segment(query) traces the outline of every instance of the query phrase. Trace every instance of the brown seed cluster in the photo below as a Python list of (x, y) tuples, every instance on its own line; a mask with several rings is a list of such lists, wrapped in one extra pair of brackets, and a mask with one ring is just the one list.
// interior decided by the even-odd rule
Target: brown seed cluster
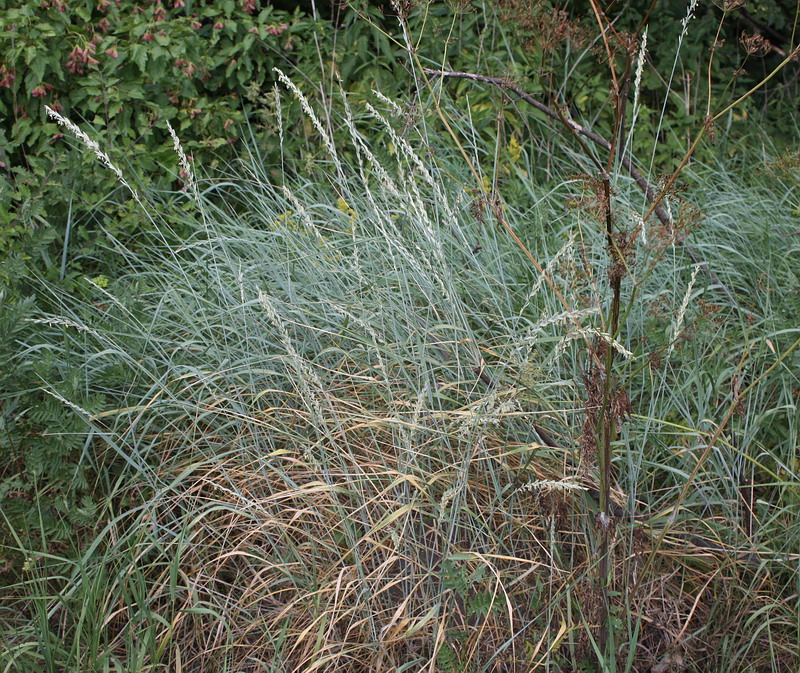
[(541, 0), (498, 0), (497, 5), (500, 10), (500, 19), (505, 23), (513, 23), (519, 32), (526, 35), (526, 42), (531, 46), (535, 45), (546, 51), (567, 43), (576, 48), (581, 48), (586, 45), (591, 38), (590, 32), (581, 26), (579, 22), (570, 19), (566, 11), (554, 8)]
[(771, 42), (761, 34), (754, 34), (750, 35), (746, 33), (742, 33), (739, 40), (747, 55), (762, 55), (770, 52), (774, 48)]

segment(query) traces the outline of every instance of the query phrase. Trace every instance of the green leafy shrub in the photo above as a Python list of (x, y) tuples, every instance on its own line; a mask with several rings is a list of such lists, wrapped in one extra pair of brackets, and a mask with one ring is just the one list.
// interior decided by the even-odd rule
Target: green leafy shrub
[[(215, 150), (236, 142), (236, 124), (243, 121), (248, 110), (243, 95), (250, 84), (269, 85), (273, 77), (271, 69), (307, 51), (314, 22), (302, 16), (269, 8), (258, 10), (255, 1), (208, 3), (176, 0), (168, 10), (161, 2), (69, 2), (56, 1), (5, 8), (0, 21), (4, 61), (0, 69), (0, 112), (4, 117), (4, 131), (9, 137), (3, 161), (17, 167), (61, 137), (57, 126), (44, 123), (44, 103), (74, 119), (94, 124), (109, 146), (125, 141), (126, 152), (132, 144), (143, 143), (141, 160), (153, 167), (160, 160), (175, 166), (171, 151), (163, 147), (165, 132), (163, 124), (153, 133), (154, 123), (161, 119), (172, 120), (190, 152)], [(149, 149), (157, 149), (157, 156), (150, 156)]]
[[(135, 162), (137, 175), (146, 175), (147, 184), (160, 189), (175, 189), (183, 181), (164, 123), (169, 121), (182, 137), (189, 156), (208, 168), (228, 159), (254, 104), (246, 96), (249, 89), (271, 86), (273, 66), (300, 63), (307, 72), (314, 68), (309, 56), (316, 50), (312, 37), (316, 24), (302, 14), (276, 10), (253, 0), (217, 3), (174, 0), (166, 6), (160, 1), (148, 2), (50, 0), (0, 5), (0, 153), (0, 195), (8, 206), (0, 215), (0, 254), (13, 252), (23, 260), (38, 256), (36, 248), (62, 239), (66, 222), (73, 226), (71, 243), (88, 261), (97, 255), (96, 236), (101, 226), (124, 235), (140, 224), (122, 216), (115, 196), (120, 186), (90, 153), (70, 151), (61, 129), (45, 114), (45, 105), (92, 129), (92, 135), (122, 166)], [(55, 266), (56, 260), (41, 259), (44, 268)]]

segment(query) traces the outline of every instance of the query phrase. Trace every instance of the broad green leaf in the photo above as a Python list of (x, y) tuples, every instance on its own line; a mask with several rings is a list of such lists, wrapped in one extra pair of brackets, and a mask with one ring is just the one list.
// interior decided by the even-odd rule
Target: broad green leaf
[(145, 73), (148, 56), (148, 50), (144, 45), (138, 44), (133, 44), (131, 48), (130, 54), (133, 61), (138, 67), (141, 73)]

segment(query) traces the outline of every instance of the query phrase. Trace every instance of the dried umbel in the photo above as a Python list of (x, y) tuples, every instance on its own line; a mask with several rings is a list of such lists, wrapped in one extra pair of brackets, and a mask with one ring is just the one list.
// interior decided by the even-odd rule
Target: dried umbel
[(574, 48), (583, 48), (592, 37), (588, 30), (581, 26), (579, 21), (571, 20), (567, 12), (554, 8), (543, 2), (536, 0), (499, 0), (497, 4), (500, 10), (501, 21), (512, 23), (526, 33), (532, 36), (526, 39), (531, 46), (536, 45), (546, 52), (567, 43)]
[(714, 0), (714, 3), (718, 8), (727, 13), (741, 8), (746, 5), (746, 0)]
[(748, 35), (747, 33), (742, 33), (739, 40), (747, 55), (756, 55), (769, 53), (774, 48), (771, 42), (761, 34)]

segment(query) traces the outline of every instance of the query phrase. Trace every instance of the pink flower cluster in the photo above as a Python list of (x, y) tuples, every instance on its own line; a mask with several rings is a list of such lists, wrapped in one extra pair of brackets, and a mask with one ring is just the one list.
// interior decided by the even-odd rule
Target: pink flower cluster
[(59, 0), (43, 0), (40, 6), (42, 9), (55, 8), (61, 13), (64, 13), (66, 10), (66, 2)]
[(266, 32), (271, 35), (276, 36), (280, 35), (290, 27), (285, 23), (283, 23), (279, 25), (271, 25), (266, 28)]
[(191, 78), (198, 69), (193, 63), (184, 59), (176, 59), (174, 63), (175, 67), (180, 68), (184, 76)]
[(97, 6), (98, 10), (104, 13), (108, 13), (114, 4), (115, 5), (119, 6), (122, 0), (114, 0), (113, 2), (110, 0), (100, 0)]
[(11, 88), (13, 83), (16, 79), (16, 72), (14, 68), (10, 68), (5, 65), (0, 65), (0, 87)]
[(35, 88), (31, 91), (31, 96), (35, 98), (41, 98), (45, 97), (48, 93), (54, 89), (54, 85), (43, 83)]
[(75, 74), (84, 74), (85, 66), (93, 67), (98, 65), (99, 61), (93, 57), (96, 55), (95, 43), (100, 41), (100, 37), (95, 37), (83, 47), (75, 46), (69, 56), (66, 66), (70, 73)]
[(256, 9), (256, 0), (242, 0), (242, 9), (248, 14), (253, 14)]
[(6, 89), (10, 89), (12, 85), (17, 78), (17, 72), (14, 68), (10, 68), (6, 65), (0, 65), (0, 86), (4, 86)]
[(165, 20), (166, 16), (166, 11), (164, 7), (159, 3), (156, 7), (154, 11), (154, 17), (156, 21), (161, 21)]

